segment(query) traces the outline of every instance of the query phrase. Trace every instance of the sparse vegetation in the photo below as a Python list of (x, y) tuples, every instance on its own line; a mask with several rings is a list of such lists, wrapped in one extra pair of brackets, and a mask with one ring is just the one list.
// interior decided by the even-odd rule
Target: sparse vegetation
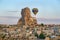
[(39, 39), (45, 39), (45, 35), (42, 33), (39, 35)]
[(45, 24), (41, 23), (41, 26), (44, 27), (44, 25)]

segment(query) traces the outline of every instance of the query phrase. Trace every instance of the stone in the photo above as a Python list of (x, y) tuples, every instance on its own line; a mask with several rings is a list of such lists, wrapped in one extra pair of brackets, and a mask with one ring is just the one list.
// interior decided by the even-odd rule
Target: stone
[(31, 16), (31, 12), (29, 8), (27, 7), (23, 9), (22, 9), (21, 13), (21, 17), (18, 21), (17, 25), (20, 26), (24, 25), (27, 26), (27, 25), (30, 26), (34, 26), (38, 23), (37, 22), (36, 18), (35, 18)]
[(48, 37), (46, 37), (45, 40), (50, 40), (50, 38)]

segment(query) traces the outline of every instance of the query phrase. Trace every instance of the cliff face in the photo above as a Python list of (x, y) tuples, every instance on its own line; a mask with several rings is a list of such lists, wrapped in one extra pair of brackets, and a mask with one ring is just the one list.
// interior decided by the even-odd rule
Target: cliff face
[(31, 26), (33, 26), (38, 23), (37, 22), (36, 18), (33, 18), (31, 15), (30, 9), (27, 7), (23, 9), (22, 8), (21, 15), (23, 17), (20, 18), (17, 24), (19, 26), (24, 25), (28, 26), (26, 25)]

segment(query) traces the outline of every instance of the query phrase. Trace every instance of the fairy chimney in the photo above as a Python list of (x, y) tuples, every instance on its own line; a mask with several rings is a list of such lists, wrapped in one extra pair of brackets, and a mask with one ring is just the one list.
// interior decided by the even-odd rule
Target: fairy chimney
[(21, 13), (21, 17), (18, 22), (17, 25), (19, 26), (24, 25), (28, 26), (26, 25), (31, 26), (32, 26), (38, 23), (37, 22), (36, 18), (33, 18), (31, 15), (30, 9), (27, 7), (23, 9), (22, 9)]

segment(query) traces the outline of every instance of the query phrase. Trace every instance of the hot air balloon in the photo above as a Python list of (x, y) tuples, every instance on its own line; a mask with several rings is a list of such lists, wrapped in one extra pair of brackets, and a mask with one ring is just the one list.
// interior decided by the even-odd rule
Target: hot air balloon
[(32, 11), (34, 14), (35, 16), (37, 14), (38, 10), (37, 8), (33, 8)]

